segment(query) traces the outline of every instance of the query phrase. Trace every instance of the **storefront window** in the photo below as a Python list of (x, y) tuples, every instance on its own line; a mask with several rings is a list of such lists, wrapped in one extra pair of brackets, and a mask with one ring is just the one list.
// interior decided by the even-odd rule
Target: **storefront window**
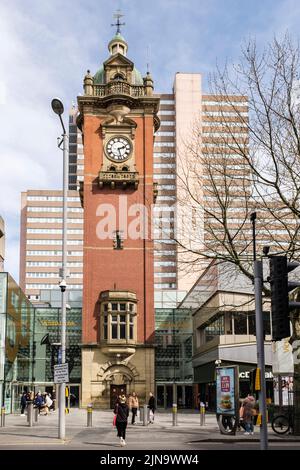
[(249, 335), (255, 335), (256, 333), (256, 326), (255, 317), (255, 313), (248, 314), (248, 321)]
[(234, 313), (234, 334), (237, 335), (245, 335), (248, 333), (247, 328), (247, 315), (248, 314), (240, 312), (242, 313)]
[(224, 335), (224, 315), (220, 315), (220, 316), (216, 318), (209, 324), (204, 328), (205, 338), (205, 342), (208, 342), (212, 340), (216, 337), (222, 335)]

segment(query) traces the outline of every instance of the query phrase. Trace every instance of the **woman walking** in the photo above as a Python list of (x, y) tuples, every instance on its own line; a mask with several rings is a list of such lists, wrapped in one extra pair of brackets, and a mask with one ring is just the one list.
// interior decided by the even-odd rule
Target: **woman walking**
[(129, 412), (129, 408), (127, 404), (126, 403), (126, 396), (122, 394), (119, 398), (118, 402), (115, 404), (114, 413), (116, 415), (116, 419), (117, 435), (119, 437), (121, 446), (125, 446), (126, 444), (125, 440), (126, 436), (127, 420), (128, 420)]
[(137, 412), (139, 405), (139, 401), (137, 396), (135, 392), (133, 392), (129, 399), (129, 407), (132, 412), (132, 419), (131, 424), (134, 425), (135, 423), (135, 417), (136, 419)]
[(255, 399), (253, 396), (249, 395), (248, 396), (244, 401), (243, 406), (243, 412), (242, 414), (243, 420), (245, 424), (245, 431), (244, 435), (253, 435), (254, 433), (253, 418), (254, 413)]

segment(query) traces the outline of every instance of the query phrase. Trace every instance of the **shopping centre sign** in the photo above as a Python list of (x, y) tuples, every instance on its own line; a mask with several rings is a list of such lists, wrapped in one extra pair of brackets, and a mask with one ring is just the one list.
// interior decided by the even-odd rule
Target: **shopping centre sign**
[[(239, 375), (239, 379), (250, 379), (250, 371), (246, 371), (244, 372), (240, 372)], [(273, 375), (271, 371), (266, 371), (265, 374), (265, 378), (268, 379), (272, 379), (273, 377)]]

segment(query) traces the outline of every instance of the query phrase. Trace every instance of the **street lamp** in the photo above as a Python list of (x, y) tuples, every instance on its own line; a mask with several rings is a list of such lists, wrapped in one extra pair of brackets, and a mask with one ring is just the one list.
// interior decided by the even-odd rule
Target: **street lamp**
[[(63, 156), (63, 232), (62, 255), (62, 268), (60, 272), (61, 281), (59, 285), (61, 292), (61, 362), (63, 365), (66, 361), (66, 291), (67, 283), (66, 285), (67, 269), (67, 201), (68, 179), (68, 138), (63, 121), (61, 117), (64, 111), (63, 103), (58, 98), (54, 98), (51, 103), (54, 113), (58, 115), (62, 126), (63, 131), (62, 138), (58, 144), (59, 149), (62, 144)], [(59, 389), (59, 428), (58, 437), (61, 439), (65, 439), (65, 391), (66, 383), (61, 383)]]

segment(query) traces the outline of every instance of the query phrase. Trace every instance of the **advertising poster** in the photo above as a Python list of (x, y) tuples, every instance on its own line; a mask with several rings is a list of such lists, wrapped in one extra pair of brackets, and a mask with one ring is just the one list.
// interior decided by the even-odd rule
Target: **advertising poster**
[(226, 367), (222, 368), (216, 368), (216, 379), (217, 401), (217, 414), (230, 415), (235, 415), (236, 410), (235, 409), (235, 367)]
[(284, 406), (288, 406), (293, 405), (293, 377), (291, 376), (283, 376), (285, 377), (281, 377), (282, 398), (282, 405)]

